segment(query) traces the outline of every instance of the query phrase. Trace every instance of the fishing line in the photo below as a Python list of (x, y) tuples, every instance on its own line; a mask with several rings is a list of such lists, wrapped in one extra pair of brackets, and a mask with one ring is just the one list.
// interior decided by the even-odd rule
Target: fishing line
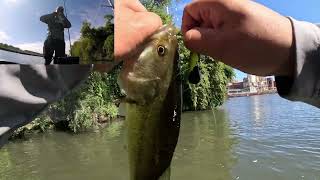
[[(181, 69), (181, 65), (179, 65), (180, 69), (175, 78), (179, 77), (178, 76), (186, 78), (184, 76), (187, 71), (188, 73), (191, 69), (190, 67), (186, 68), (183, 72)], [(211, 100), (210, 104), (213, 117), (214, 122), (215, 124), (217, 123), (217, 119), (216, 118), (214, 106), (212, 101)], [(183, 87), (182, 92), (182, 96), (183, 98), (183, 93), (191, 89), (186, 88), (185, 90)], [(201, 66), (199, 65), (200, 63), (200, 57), (197, 63), (197, 66)], [(199, 82), (195, 84), (191, 83), (191, 84), (195, 85), (199, 83)], [(185, 81), (187, 80), (185, 79), (181, 79)], [(190, 82), (189, 83), (190, 85)]]
[(99, 13), (101, 10), (103, 3), (104, 0), (101, 0), (99, 4), (98, 5), (97, 9), (98, 9), (95, 14), (93, 21), (93, 23), (97, 23), (97, 21), (96, 21)]
[(211, 110), (213, 115), (215, 126), (216, 124), (216, 120), (217, 122), (215, 114), (215, 110), (213, 107), (213, 102), (211, 102), (211, 108), (213, 108), (213, 109)]
[[(176, 73), (178, 74), (174, 77), (177, 78), (179, 76), (183, 77), (184, 81), (185, 80), (189, 82), (188, 78), (186, 79), (185, 79), (186, 77), (185, 76), (186, 74), (191, 75), (187, 73), (192, 69), (189, 67), (187, 68), (186, 69), (182, 71), (181, 69), (179, 72), (180, 73)], [(197, 63), (198, 65), (200, 64), (198, 63)], [(193, 84), (195, 83), (190, 83)], [(198, 84), (197, 82), (196, 84)], [(181, 68), (181, 65), (180, 66)]]
[(107, 0), (109, 4), (108, 8), (109, 7), (110, 7), (114, 13), (114, 5), (111, 0)]
[[(68, 35), (69, 39), (70, 51), (70, 55), (72, 56), (71, 40), (70, 33), (70, 28), (68, 28)], [(67, 19), (68, 17), (66, 4), (66, 0), (64, 0), (64, 8), (66, 16)]]

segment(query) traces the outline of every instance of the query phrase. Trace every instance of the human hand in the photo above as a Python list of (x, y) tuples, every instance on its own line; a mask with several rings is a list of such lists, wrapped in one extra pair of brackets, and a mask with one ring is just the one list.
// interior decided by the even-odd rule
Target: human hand
[(58, 18), (60, 22), (60, 23), (64, 23), (65, 16), (63, 15), (65, 14), (59, 14), (58, 12)]
[(269, 75), (285, 75), (289, 76), (293, 74), (294, 64), (294, 45), (292, 25), (289, 19), (261, 5), (249, 0), (197, 0), (187, 5), (184, 10), (182, 25), (182, 31), (184, 36), (184, 40), (187, 47), (192, 50), (215, 58), (233, 67), (248, 73), (264, 76)]
[(115, 2), (115, 50), (114, 54), (116, 60), (125, 59), (131, 56), (140, 44), (148, 37), (153, 34), (156, 30), (162, 26), (162, 22), (160, 17), (154, 13), (148, 12), (144, 6), (137, 0), (121, 0)]

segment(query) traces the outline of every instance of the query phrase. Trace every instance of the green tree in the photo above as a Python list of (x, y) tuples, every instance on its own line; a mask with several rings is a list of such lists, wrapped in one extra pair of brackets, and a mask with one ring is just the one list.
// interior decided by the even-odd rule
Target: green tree
[(119, 98), (120, 94), (120, 90), (117, 84), (117, 75), (119, 72), (119, 68), (115, 68), (112, 72), (103, 74), (99, 73), (93, 72), (82, 86), (62, 100), (57, 103), (50, 106), (48, 114), (53, 119), (60, 121), (58, 125), (60, 127), (71, 130), (73, 132), (85, 131), (99, 126), (99, 124), (104, 123), (110, 122), (113, 118), (117, 117), (118, 112), (118, 108), (115, 104), (114, 101)]
[(74, 43), (71, 49), (72, 55), (80, 57), (81, 63), (82, 64), (97, 63), (98, 60), (100, 64), (104, 61), (113, 61), (114, 43), (113, 39), (114, 37), (114, 32), (113, 15), (105, 15), (106, 24), (102, 27), (93, 27), (89, 22), (85, 21), (82, 26), (81, 31), (81, 36), (79, 40)]

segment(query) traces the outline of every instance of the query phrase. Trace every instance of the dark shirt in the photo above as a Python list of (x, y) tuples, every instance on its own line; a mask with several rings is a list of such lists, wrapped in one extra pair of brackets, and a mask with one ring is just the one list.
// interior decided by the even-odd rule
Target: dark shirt
[(52, 13), (40, 17), (40, 21), (44, 22), (44, 23), (48, 24), (48, 38), (55, 39), (64, 40), (64, 28), (69, 28), (71, 27), (71, 23), (69, 21), (64, 15), (60, 15), (60, 16), (56, 13)]
[(295, 72), (293, 77), (275, 77), (278, 92), (280, 96), (292, 101), (301, 101), (312, 105), (320, 108), (320, 24), (316, 25), (311, 23), (300, 21), (290, 18), (292, 23), (294, 32), (295, 48), (295, 67), (294, 72)]

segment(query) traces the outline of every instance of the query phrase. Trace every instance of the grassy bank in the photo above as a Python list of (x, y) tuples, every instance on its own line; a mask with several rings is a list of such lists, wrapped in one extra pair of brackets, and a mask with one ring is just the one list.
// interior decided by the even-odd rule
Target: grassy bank
[(29, 124), (16, 130), (12, 137), (13, 138), (20, 138), (25, 136), (25, 134), (32, 133), (38, 133), (45, 132), (52, 129), (65, 131), (73, 133), (79, 133), (85, 131), (90, 131), (99, 129), (105, 126), (114, 120), (118, 118), (118, 108), (114, 102), (117, 100), (120, 95), (120, 90), (117, 85), (116, 80), (119, 69), (115, 69), (114, 71), (108, 74), (103, 74), (92, 72), (86, 82), (77, 89), (71, 93), (62, 100), (50, 105), (46, 111), (45, 111), (32, 122)]

